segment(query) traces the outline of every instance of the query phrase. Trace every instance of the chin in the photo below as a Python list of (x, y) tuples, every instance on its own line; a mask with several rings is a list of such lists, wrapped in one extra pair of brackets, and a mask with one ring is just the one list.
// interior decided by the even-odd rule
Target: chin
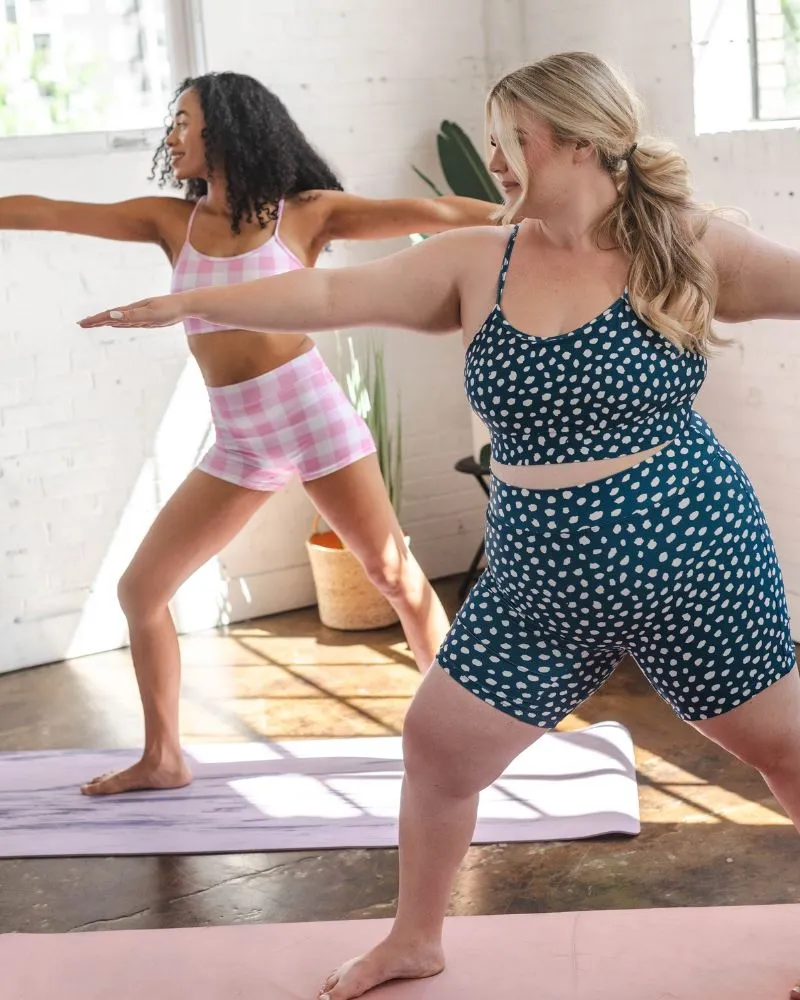
[(191, 180), (200, 178), (200, 172), (189, 167), (182, 160), (172, 166), (172, 174), (176, 181), (186, 182)]

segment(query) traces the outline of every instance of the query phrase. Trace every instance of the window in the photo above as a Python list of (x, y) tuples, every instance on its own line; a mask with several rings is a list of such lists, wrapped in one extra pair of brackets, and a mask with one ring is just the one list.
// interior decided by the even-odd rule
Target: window
[(0, 20), (0, 157), (24, 139), (50, 137), (62, 139), (61, 148), (47, 146), (62, 153), (64, 137), (72, 134), (76, 141), (97, 134), (114, 146), (136, 145), (136, 134), (126, 141), (124, 133), (143, 134), (155, 129), (162, 131), (167, 107), (177, 80), (199, 70), (202, 61), (199, 43), (199, 3), (195, 0), (48, 0), (5, 0), (6, 20)]
[(748, 0), (751, 29), (754, 119), (765, 120), (800, 119), (800, 0)]
[(779, 127), (789, 121), (800, 119), (800, 0), (691, 0), (692, 30), (694, 65), (695, 130), (698, 134), (713, 132)]

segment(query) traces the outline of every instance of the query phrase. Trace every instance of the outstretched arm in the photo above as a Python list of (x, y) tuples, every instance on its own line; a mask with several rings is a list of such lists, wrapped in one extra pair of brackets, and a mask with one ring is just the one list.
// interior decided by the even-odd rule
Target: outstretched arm
[(0, 229), (57, 231), (125, 241), (162, 243), (162, 228), (161, 221), (166, 207), (176, 200), (162, 197), (143, 197), (115, 203), (88, 203), (56, 200), (30, 195), (0, 197)]
[(498, 208), (497, 204), (460, 196), (443, 196), (432, 198), (373, 199), (336, 191), (320, 192), (320, 208), (324, 215), (323, 228), (326, 240), (349, 239), (383, 239), (417, 233), (434, 234), (457, 228), (492, 224), (492, 215)]
[(81, 321), (81, 326), (157, 327), (171, 325), (191, 316), (238, 329), (278, 333), (313, 332), (374, 324), (431, 333), (452, 332), (460, 327), (461, 275), (474, 243), (474, 232), (444, 234), (388, 257), (359, 266), (334, 269), (305, 269), (237, 285), (204, 288), (147, 300), (106, 311)]
[(720, 218), (712, 218), (703, 240), (715, 265), (719, 281), (719, 290), (716, 313), (716, 319), (732, 323), (765, 318), (782, 319), (800, 319), (800, 252), (769, 240), (745, 226)]

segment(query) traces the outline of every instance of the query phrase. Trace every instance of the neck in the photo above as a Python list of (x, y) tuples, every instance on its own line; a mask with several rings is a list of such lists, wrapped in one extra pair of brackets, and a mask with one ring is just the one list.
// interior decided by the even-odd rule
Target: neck
[(597, 226), (617, 201), (619, 196), (613, 179), (604, 171), (589, 183), (582, 184), (578, 189), (567, 193), (539, 215), (542, 232), (554, 245), (566, 249), (594, 248)]
[(208, 187), (207, 193), (205, 197), (206, 208), (213, 213), (222, 216), (230, 217), (231, 213), (224, 178), (218, 178), (212, 177), (207, 181)]

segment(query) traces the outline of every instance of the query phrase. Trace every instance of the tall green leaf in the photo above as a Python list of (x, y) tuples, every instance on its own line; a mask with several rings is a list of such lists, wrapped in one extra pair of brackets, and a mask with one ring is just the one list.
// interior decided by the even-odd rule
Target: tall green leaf
[(455, 123), (445, 120), (441, 124), (437, 140), (438, 151), (442, 169), (449, 186), (455, 194), (498, 203), (502, 202), (502, 197), (483, 161), (471, 141), (462, 128)]
[(439, 197), (443, 196), (443, 192), (439, 189), (431, 179), (414, 165), (412, 165), (412, 169), (431, 189), (436, 196)]
[(395, 512), (399, 515), (402, 496), (402, 427), (399, 393), (394, 431), (390, 430), (383, 350), (381, 345), (370, 342), (366, 362), (363, 368), (355, 354), (352, 338), (348, 337), (350, 364), (345, 379), (346, 390), (351, 402), (367, 424), (375, 442), (380, 470)]

